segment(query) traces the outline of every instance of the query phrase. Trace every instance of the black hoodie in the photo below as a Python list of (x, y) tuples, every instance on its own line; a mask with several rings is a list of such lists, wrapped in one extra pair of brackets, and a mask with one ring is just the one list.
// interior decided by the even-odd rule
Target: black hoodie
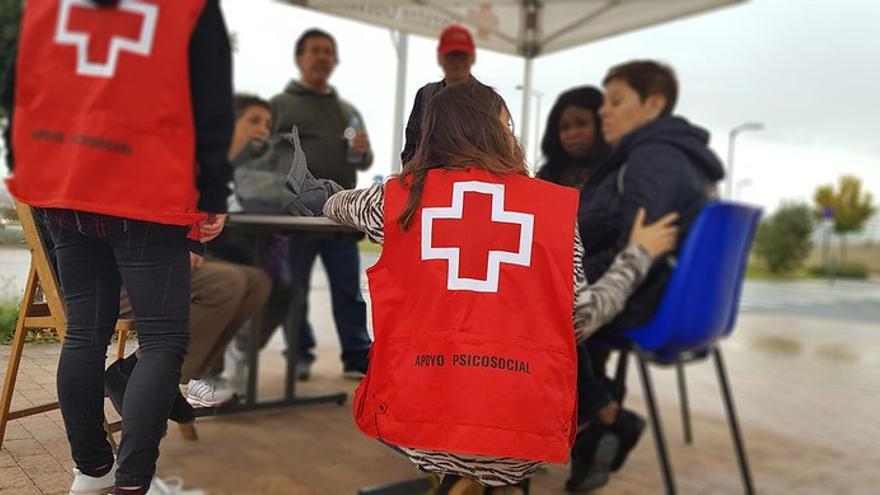
[[(633, 221), (639, 207), (645, 207), (649, 223), (669, 212), (679, 212), (680, 245), (700, 210), (711, 196), (715, 184), (725, 176), (720, 159), (708, 147), (709, 133), (679, 117), (661, 117), (624, 137), (591, 176), (581, 193), (578, 220), (579, 229), (587, 255), (584, 259), (585, 274), (590, 282), (595, 282), (609, 268), (617, 253), (627, 245)], [(670, 276), (674, 254), (655, 264), (644, 283), (628, 302), (626, 309), (612, 325), (619, 327), (632, 327), (646, 323), (656, 310)]]

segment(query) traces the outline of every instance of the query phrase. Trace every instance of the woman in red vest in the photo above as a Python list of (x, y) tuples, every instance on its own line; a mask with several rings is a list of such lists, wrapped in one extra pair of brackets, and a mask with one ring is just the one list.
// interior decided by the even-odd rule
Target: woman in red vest
[[(217, 0), (71, 1), (46, 0), (26, 3), (19, 42), (12, 127), (15, 167), (8, 188), (17, 199), (36, 208), (47, 225), (54, 247), (68, 324), (58, 366), (58, 398), (76, 470), (69, 494), (187, 494), (155, 477), (158, 449), (176, 394), (189, 336), (190, 262), (188, 235), (204, 243), (217, 236), (224, 226), (230, 171), (226, 156), (232, 129), (231, 59), (227, 33)], [(103, 430), (104, 374), (106, 351), (118, 317), (120, 289), (124, 285), (129, 296), (137, 328), (140, 357), (129, 378), (122, 414), (122, 438), (116, 459)]]
[(603, 278), (588, 287), (581, 265), (584, 250), (576, 230), (577, 191), (528, 177), (523, 154), (512, 133), (506, 104), (496, 92), (477, 83), (446, 87), (428, 103), (419, 148), (403, 175), (367, 189), (341, 192), (331, 197), (323, 209), (328, 218), (364, 231), (371, 240), (384, 245), (381, 259), (368, 271), (375, 339), (368, 373), (356, 392), (354, 415), (359, 428), (366, 434), (396, 448), (424, 471), (445, 475), (437, 494), (455, 492), (474, 482), (484, 485), (489, 493), (496, 487), (518, 485), (527, 493), (529, 477), (545, 462), (565, 463), (576, 431), (576, 344), (618, 313), (655, 258), (673, 247), (675, 240), (674, 213), (647, 227), (637, 220), (629, 244)]

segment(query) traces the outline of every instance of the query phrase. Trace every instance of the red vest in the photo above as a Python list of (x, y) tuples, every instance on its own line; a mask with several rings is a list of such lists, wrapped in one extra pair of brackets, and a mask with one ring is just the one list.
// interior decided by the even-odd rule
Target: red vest
[(13, 177), (7, 182), (13, 196), (33, 206), (74, 209), (180, 226), (193, 224), (204, 217), (197, 212), (195, 142), (189, 79), (188, 47), (191, 36), (205, 0), (134, 0), (122, 2), (117, 8), (100, 8), (86, 0), (41, 0), (28, 2), (24, 13), (18, 58), (13, 135), (16, 164)]
[(499, 176), (475, 168), (467, 171), (429, 171), (421, 205), (406, 233), (396, 223), (409, 195), (396, 178), (385, 184), (384, 248), (380, 259), (368, 272), (375, 339), (367, 375), (356, 392), (353, 416), (364, 434), (403, 447), (563, 463), (567, 462), (576, 422), (576, 354), (572, 318), (573, 296), (573, 247), (577, 200), (577, 191), (515, 174)]

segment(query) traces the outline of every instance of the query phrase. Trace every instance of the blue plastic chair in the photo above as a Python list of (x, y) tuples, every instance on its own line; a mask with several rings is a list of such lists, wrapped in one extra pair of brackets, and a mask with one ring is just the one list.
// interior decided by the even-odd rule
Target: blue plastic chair
[(755, 493), (719, 344), (720, 339), (730, 334), (735, 326), (741, 290), (750, 249), (761, 214), (760, 208), (728, 202), (714, 202), (705, 206), (692, 227), (680, 252), (675, 270), (656, 314), (647, 325), (625, 330), (623, 342), (608, 341), (603, 343), (621, 351), (615, 382), (616, 393), (621, 401), (628, 352), (636, 355), (667, 493), (674, 494), (676, 490), (647, 364), (676, 365), (686, 444), (691, 444), (691, 431), (683, 364), (714, 356), (717, 372), (746, 493)]

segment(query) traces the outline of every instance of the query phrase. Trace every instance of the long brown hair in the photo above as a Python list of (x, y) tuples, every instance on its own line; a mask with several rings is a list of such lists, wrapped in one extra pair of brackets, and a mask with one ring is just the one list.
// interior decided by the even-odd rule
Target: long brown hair
[(523, 152), (513, 135), (512, 130), (501, 121), (501, 114), (510, 115), (505, 102), (494, 90), (476, 81), (471, 81), (448, 86), (432, 97), (426, 107), (422, 122), (418, 148), (412, 159), (405, 164), (400, 179), (401, 184), (409, 190), (407, 202), (398, 219), (398, 223), (404, 231), (408, 229), (420, 204), (426, 178), (429, 171), (437, 168), (459, 170), (470, 168), (484, 169), (499, 175), (509, 173), (528, 174)]

